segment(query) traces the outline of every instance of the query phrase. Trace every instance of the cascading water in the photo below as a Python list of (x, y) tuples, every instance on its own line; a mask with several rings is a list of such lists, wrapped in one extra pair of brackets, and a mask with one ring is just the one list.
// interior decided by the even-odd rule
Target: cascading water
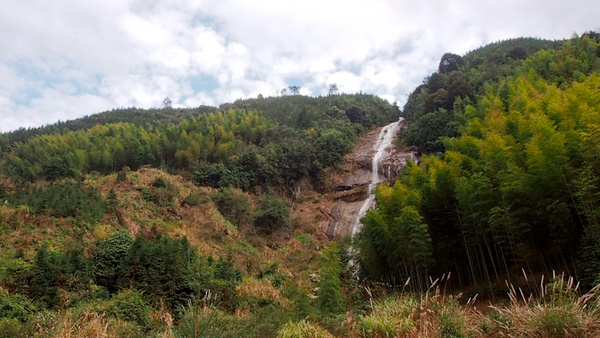
[(371, 181), (368, 188), (369, 194), (368, 198), (363, 203), (359, 211), (358, 217), (352, 229), (352, 234), (353, 236), (360, 231), (362, 226), (360, 219), (375, 205), (375, 198), (374, 189), (381, 180), (379, 173), (379, 163), (382, 158), (385, 159), (389, 154), (389, 148), (391, 147), (392, 143), (400, 128), (400, 124), (404, 118), (400, 118), (399, 120), (388, 125), (382, 128), (373, 149), (376, 151), (372, 159), (372, 168)]

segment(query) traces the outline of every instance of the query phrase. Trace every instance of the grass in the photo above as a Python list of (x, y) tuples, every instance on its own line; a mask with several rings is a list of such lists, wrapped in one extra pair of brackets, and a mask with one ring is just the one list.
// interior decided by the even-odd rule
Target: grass
[(474, 307), (476, 296), (462, 303), (460, 295), (446, 295), (442, 287), (444, 280), (436, 280), (427, 292), (421, 295), (410, 293), (402, 293), (390, 296), (378, 301), (371, 300), (371, 308), (369, 313), (358, 317), (355, 334), (361, 337), (476, 337), (484, 336), (501, 337), (600, 337), (600, 284), (583, 295), (574, 278), (554, 274), (549, 281), (542, 276), (530, 290), (523, 290), (507, 283), (509, 290), (507, 304), (495, 306), (490, 304), (490, 312), (483, 314)]
[(554, 274), (549, 282), (545, 282), (543, 275), (535, 291), (539, 291), (539, 296), (535, 298), (533, 292), (528, 293), (509, 284), (509, 304), (502, 307), (491, 306), (495, 312), (488, 317), (489, 334), (505, 334), (511, 336), (550, 337), (592, 337), (600, 335), (600, 284), (583, 295), (578, 285), (572, 277)]
[(327, 331), (321, 327), (315, 324), (309, 322), (305, 320), (298, 322), (290, 322), (281, 327), (277, 335), (278, 338), (329, 338), (329, 337), (333, 338), (334, 336)]

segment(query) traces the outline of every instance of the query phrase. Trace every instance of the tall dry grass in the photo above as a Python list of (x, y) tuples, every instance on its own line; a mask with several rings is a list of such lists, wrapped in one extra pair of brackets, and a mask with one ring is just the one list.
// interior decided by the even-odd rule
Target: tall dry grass
[(489, 304), (490, 311), (484, 314), (476, 308), (477, 295), (464, 301), (461, 294), (449, 295), (445, 288), (450, 277), (446, 276), (431, 282), (428, 291), (420, 295), (403, 292), (375, 302), (371, 297), (371, 310), (369, 314), (358, 317), (355, 332), (356, 336), (377, 338), (390, 337), (483, 337), (600, 337), (600, 285), (587, 292), (583, 293), (573, 277), (553, 274), (548, 280), (543, 276), (535, 282), (524, 273), (529, 286), (526, 290), (517, 287), (507, 282), (508, 291), (508, 300), (505, 305)]
[[(491, 335), (515, 337), (600, 337), (600, 284), (586, 293), (581, 292), (580, 286), (573, 278), (553, 273), (552, 278), (547, 281), (543, 275), (530, 291), (517, 288), (507, 282), (509, 301), (508, 305), (502, 306), (490, 306), (494, 311), (487, 316), (482, 318), (484, 332)], [(523, 272), (527, 280), (527, 275)]]

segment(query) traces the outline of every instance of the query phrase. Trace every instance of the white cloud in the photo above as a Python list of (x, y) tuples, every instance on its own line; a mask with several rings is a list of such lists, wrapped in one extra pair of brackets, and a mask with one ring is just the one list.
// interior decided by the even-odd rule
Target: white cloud
[[(29, 0), (14, 1), (0, 13), (0, 130), (9, 130), (24, 126), (34, 126), (77, 117), (115, 107), (157, 107), (167, 95), (173, 100), (175, 106), (215, 105), (238, 98), (277, 95), (281, 89), (293, 84), (302, 86), (301, 94), (317, 95), (326, 93), (328, 83), (337, 83), (342, 92), (371, 92), (401, 104), (408, 93), (433, 70), (444, 52), (464, 53), (481, 45), (501, 39), (522, 36), (549, 38), (567, 38), (573, 33), (598, 28), (597, 17), (600, 7), (596, 0), (572, 0), (567, 7), (559, 0), (451, 1), (328, 0), (283, 1), (263, 0), (158, 0), (149, 2), (140, 0), (95, 0), (82, 2)], [(197, 93), (191, 83), (194, 77), (212, 77), (217, 86)]]

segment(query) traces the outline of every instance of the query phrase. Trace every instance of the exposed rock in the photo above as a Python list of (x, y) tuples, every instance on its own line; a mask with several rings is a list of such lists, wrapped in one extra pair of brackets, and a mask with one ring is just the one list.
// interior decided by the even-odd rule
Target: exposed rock
[[(333, 207), (331, 214), (336, 214), (335, 219), (330, 219), (327, 228), (326, 233), (329, 238), (341, 237), (352, 233), (354, 226), (358, 222), (359, 213), (366, 199), (369, 198), (369, 188), (372, 178), (372, 170), (377, 170), (379, 175), (378, 181), (392, 180), (395, 179), (400, 171), (406, 164), (408, 159), (416, 160), (414, 153), (409, 151), (398, 151), (393, 149), (393, 144), (384, 149), (383, 156), (379, 161), (377, 168), (372, 168), (373, 157), (377, 152), (373, 147), (379, 141), (378, 136), (383, 139), (384, 135), (380, 135), (381, 129), (379, 128), (369, 134), (365, 142), (355, 148), (352, 154), (349, 156), (349, 160), (353, 162), (353, 170), (347, 173), (342, 179), (342, 184), (337, 185), (327, 197), (327, 198), (338, 202)], [(397, 134), (398, 128), (395, 128), (393, 132)], [(396, 134), (391, 136), (395, 138)]]
[[(324, 193), (311, 199), (305, 199), (298, 208), (294, 216), (302, 219), (306, 222), (316, 222), (324, 235), (331, 239), (338, 238), (351, 234), (359, 216), (360, 209), (369, 195), (369, 187), (372, 177), (372, 159), (376, 152), (373, 147), (377, 142), (382, 128), (378, 128), (371, 131), (357, 142), (352, 152), (346, 156), (339, 168), (324, 176), (323, 183), (323, 189)], [(380, 174), (380, 178), (387, 180), (394, 179), (406, 162), (406, 158), (416, 159), (411, 151), (398, 152), (388, 149), (391, 154), (380, 160), (377, 170)]]
[(378, 168), (379, 175), (384, 176), (387, 180), (391, 180), (396, 178), (398, 174), (407, 163), (407, 159), (417, 162), (417, 158), (415, 154), (411, 152), (403, 152), (397, 151), (393, 153), (386, 159), (380, 161)]

